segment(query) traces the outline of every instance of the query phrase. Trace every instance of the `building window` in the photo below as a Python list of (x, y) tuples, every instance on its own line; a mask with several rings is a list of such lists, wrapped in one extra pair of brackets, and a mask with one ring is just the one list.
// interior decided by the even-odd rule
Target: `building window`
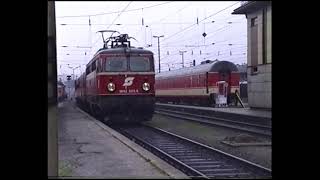
[(258, 26), (256, 24), (257, 19), (256, 17), (251, 19), (251, 23), (250, 44), (251, 54), (250, 59), (250, 63), (252, 67), (254, 67), (258, 65)]
[(258, 25), (257, 24), (257, 17), (255, 17), (251, 19), (251, 27)]
[(258, 67), (256, 66), (252, 66), (251, 69), (251, 75), (255, 75), (258, 74)]
[(262, 64), (266, 64), (267, 62), (267, 9), (265, 8), (264, 7), (262, 15), (262, 19), (263, 23), (262, 22), (263, 28), (262, 26), (263, 31), (262, 29), (263, 32), (262, 37), (263, 35), (262, 39), (263, 51), (263, 56), (262, 60), (263, 60)]

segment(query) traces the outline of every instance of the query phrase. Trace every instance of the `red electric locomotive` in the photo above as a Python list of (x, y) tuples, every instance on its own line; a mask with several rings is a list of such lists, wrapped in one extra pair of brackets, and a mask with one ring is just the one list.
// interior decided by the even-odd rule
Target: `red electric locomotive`
[(155, 85), (156, 89), (156, 100), (160, 102), (168, 102), (179, 103), (196, 104), (214, 106), (218, 105), (224, 106), (234, 101), (236, 97), (235, 94), (236, 89), (239, 93), (239, 85), (240, 75), (236, 66), (234, 63), (226, 61), (213, 61), (207, 60), (196, 66), (181, 69), (177, 70), (164, 72), (156, 75), (156, 81)]
[[(99, 50), (94, 56), (92, 60), (87, 64), (85, 73), (80, 76), (76, 83), (76, 98), (77, 104), (81, 107), (100, 119), (112, 122), (138, 122), (151, 120), (154, 112), (155, 96), (155, 92), (154, 88), (155, 78), (153, 53), (150, 51), (130, 46), (130, 37), (126, 34), (122, 34), (118, 36), (110, 36), (108, 39), (104, 40), (104, 47)], [(111, 47), (107, 43), (111, 41)], [(99, 31), (102, 32), (111, 32), (109, 31)]]

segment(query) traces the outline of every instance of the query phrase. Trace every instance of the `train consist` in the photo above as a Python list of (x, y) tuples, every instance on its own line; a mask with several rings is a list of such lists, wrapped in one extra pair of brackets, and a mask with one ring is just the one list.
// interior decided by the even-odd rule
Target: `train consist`
[(235, 92), (239, 90), (239, 85), (240, 75), (236, 66), (234, 63), (227, 61), (222, 61), (214, 60), (216, 61), (207, 60), (196, 66), (181, 69), (172, 71), (169, 71), (157, 74), (155, 78), (156, 98), (157, 102), (166, 102), (194, 104), (209, 106), (226, 106), (236, 100)]
[[(117, 36), (112, 36), (117, 31), (101, 31), (104, 42), (104, 47), (97, 51), (97, 52), (92, 59), (86, 66), (86, 72), (81, 75), (75, 82), (75, 87), (76, 101), (78, 106), (102, 120), (112, 122), (138, 122), (151, 120), (154, 112), (155, 98), (155, 92), (154, 85), (155, 81), (154, 62), (153, 54), (151, 51), (140, 48), (131, 47), (129, 39), (132, 39), (126, 34), (121, 34)], [(111, 36), (105, 40), (104, 41), (103, 32), (112, 32)], [(111, 42), (110, 47), (107, 43)]]

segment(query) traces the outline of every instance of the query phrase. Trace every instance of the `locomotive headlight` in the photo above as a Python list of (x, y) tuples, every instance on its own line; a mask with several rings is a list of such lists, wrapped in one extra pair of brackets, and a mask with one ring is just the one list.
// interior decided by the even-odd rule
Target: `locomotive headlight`
[(109, 83), (108, 83), (107, 87), (108, 91), (112, 92), (115, 91), (115, 84), (111, 82)]
[(145, 91), (149, 91), (150, 89), (150, 84), (146, 82), (144, 84), (143, 82), (142, 89)]

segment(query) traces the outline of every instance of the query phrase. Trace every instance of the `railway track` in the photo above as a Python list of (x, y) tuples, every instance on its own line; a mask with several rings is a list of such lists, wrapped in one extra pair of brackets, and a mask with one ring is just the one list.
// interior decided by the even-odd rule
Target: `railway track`
[(249, 122), (244, 121), (239, 118), (239, 120), (233, 120), (222, 118), (221, 118), (210, 116), (195, 114), (180, 111), (157, 108), (155, 112), (155, 113), (172, 117), (186, 120), (193, 121), (206, 124), (223, 127), (242, 131), (268, 137), (271, 137), (272, 133), (271, 132), (271, 126), (257, 123)]
[(192, 178), (207, 178), (205, 179), (214, 178), (271, 178), (271, 170), (245, 160), (234, 156), (213, 148), (163, 130), (161, 129), (143, 125), (133, 125), (129, 126), (113, 126), (111, 127), (153, 153), (154, 154), (163, 159)]

